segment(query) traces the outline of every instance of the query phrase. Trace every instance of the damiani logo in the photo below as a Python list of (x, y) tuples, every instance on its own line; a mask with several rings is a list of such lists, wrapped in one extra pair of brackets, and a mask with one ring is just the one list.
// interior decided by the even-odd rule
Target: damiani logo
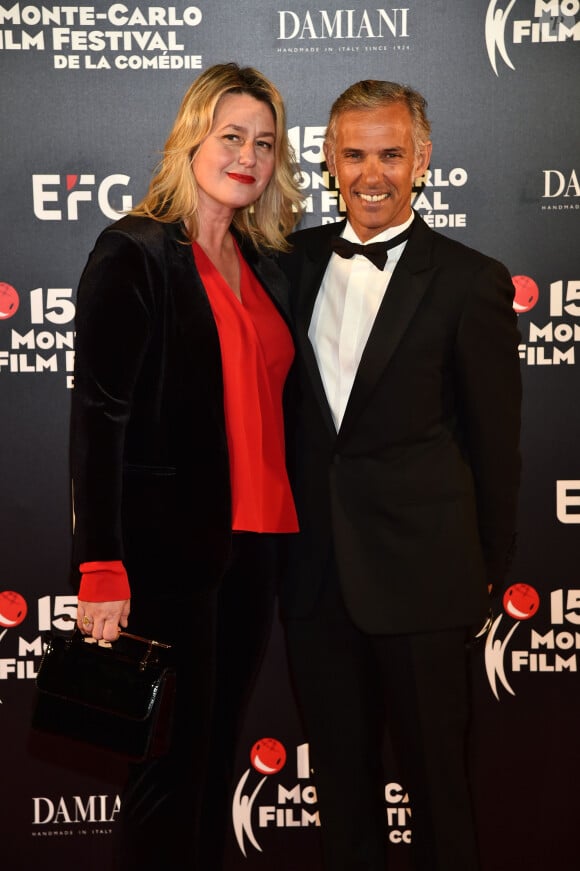
[(580, 198), (580, 182), (576, 170), (573, 170), (569, 173), (553, 169), (543, 170), (544, 180), (544, 191), (541, 198), (555, 198), (562, 197), (566, 198), (575, 197)]
[(100, 795), (90, 795), (84, 798), (75, 794), (67, 800), (63, 797), (56, 799), (45, 797), (33, 797), (33, 824), (38, 826), (52, 824), (73, 824), (113, 822), (119, 814), (120, 808), (120, 795), (111, 796), (106, 794)]
[(485, 41), (490, 62), (495, 74), (499, 76), (497, 64), (499, 57), (511, 70), (515, 68), (509, 56), (506, 43), (519, 44), (526, 42), (537, 43), (548, 43), (580, 40), (580, 22), (576, 22), (576, 16), (580, 10), (580, 0), (534, 0), (534, 19), (513, 19), (510, 32), (507, 27), (509, 18), (517, 0), (490, 0), (485, 19)]
[(352, 9), (306, 11), (301, 15), (291, 10), (279, 10), (279, 40), (371, 39), (408, 37), (408, 8), (393, 8), (389, 10), (385, 9), (360, 10)]

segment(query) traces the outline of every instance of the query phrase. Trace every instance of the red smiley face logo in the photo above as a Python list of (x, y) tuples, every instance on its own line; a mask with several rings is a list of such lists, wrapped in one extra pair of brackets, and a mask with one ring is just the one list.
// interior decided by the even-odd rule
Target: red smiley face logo
[(511, 586), (505, 593), (503, 599), (503, 605), (506, 612), (515, 619), (520, 620), (526, 620), (531, 618), (538, 611), (540, 600), (537, 591), (529, 585), (523, 583), (519, 583)]
[(15, 314), (19, 307), (19, 297), (15, 288), (4, 282), (0, 282), (0, 320), (11, 318)]
[(253, 746), (250, 753), (250, 760), (253, 767), (261, 774), (269, 775), (277, 772), (281, 770), (285, 764), (286, 760), (286, 752), (282, 743), (275, 739), (271, 738), (263, 738), (256, 742)]
[(16, 592), (12, 591), (0, 592), (0, 626), (8, 628), (16, 626), (23, 622), (27, 614), (27, 604), (23, 596)]
[(539, 298), (539, 289), (537, 283), (530, 277), (523, 275), (512, 276), (512, 281), (515, 288), (515, 295), (513, 307), (518, 314), (530, 311), (536, 304)]

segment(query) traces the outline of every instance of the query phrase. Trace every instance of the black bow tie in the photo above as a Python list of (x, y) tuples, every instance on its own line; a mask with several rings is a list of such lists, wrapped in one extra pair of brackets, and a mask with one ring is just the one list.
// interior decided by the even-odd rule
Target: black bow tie
[(408, 238), (410, 234), (412, 225), (395, 237), (387, 241), (366, 244), (354, 243), (340, 236), (334, 236), (331, 240), (331, 246), (333, 251), (343, 258), (350, 259), (356, 254), (361, 254), (369, 259), (379, 270), (383, 270), (388, 258), (388, 250), (400, 244)]

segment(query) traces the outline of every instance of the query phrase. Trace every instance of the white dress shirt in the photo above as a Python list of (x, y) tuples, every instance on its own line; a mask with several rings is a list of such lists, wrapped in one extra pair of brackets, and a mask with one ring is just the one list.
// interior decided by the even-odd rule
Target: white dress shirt
[[(331, 256), (316, 299), (310, 324), (308, 335), (314, 350), (326, 395), (337, 431), (340, 427), (360, 361), (378, 311), (397, 263), (406, 245), (405, 241), (389, 250), (387, 262), (382, 272), (363, 255), (356, 254), (348, 260), (333, 252)], [(368, 241), (372, 243), (389, 240), (398, 235), (411, 225), (414, 217), (413, 212), (407, 222), (395, 227), (389, 228)], [(348, 221), (342, 236), (352, 242), (361, 243)]]

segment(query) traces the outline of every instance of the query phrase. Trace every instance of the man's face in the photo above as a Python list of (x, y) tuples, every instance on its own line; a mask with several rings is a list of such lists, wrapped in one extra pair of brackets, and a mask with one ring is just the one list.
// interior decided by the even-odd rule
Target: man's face
[(431, 142), (426, 143), (416, 156), (412, 135), (412, 118), (404, 103), (396, 102), (377, 109), (346, 111), (337, 120), (336, 139), (334, 149), (325, 146), (325, 155), (329, 169), (337, 178), (341, 194), (346, 204), (348, 218), (359, 239), (364, 242), (386, 229), (404, 223), (412, 213), (410, 203), (413, 183), (428, 167), (431, 154)]

